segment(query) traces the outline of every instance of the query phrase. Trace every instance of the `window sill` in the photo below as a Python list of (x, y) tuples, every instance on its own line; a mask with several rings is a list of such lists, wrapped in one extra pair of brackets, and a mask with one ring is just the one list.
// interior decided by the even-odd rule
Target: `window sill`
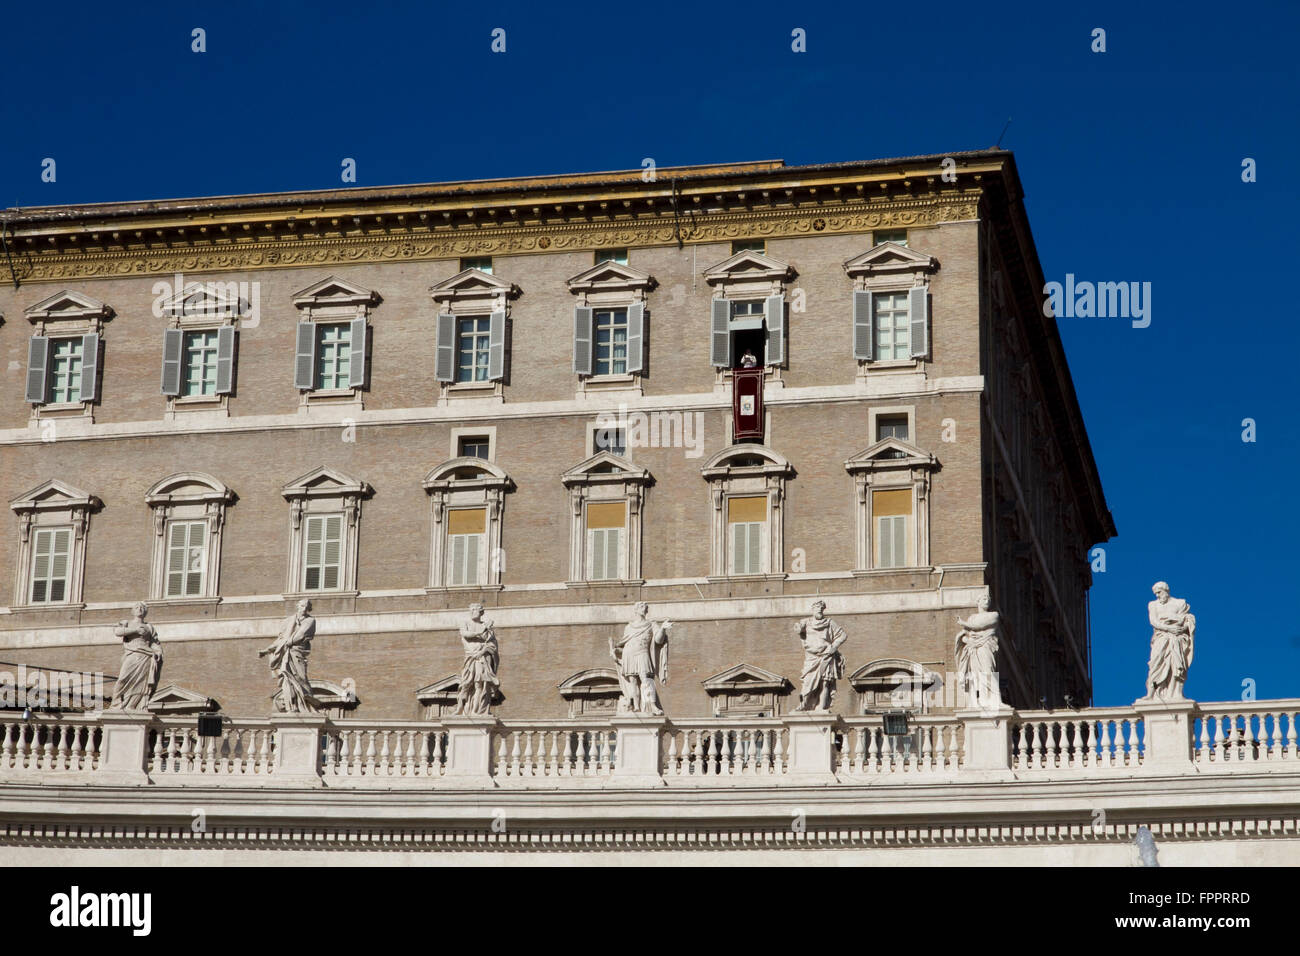
[(341, 598), (346, 599), (359, 597), (361, 591), (357, 590), (318, 590), (314, 591), (285, 592), (281, 594), (281, 598), (287, 601), (312, 600), (321, 600)]
[(228, 418), (229, 414), (227, 396), (223, 394), (215, 396), (181, 396), (169, 398), (165, 414), (165, 420), (174, 420), (179, 416), (194, 416), (200, 418)]
[(30, 423), (35, 424), (42, 420), (73, 420), (84, 419), (88, 423), (94, 423), (92, 402), (76, 402), (74, 403), (45, 403), (32, 406)]
[(429, 595), (437, 595), (459, 593), (492, 592), (498, 592), (504, 590), (504, 586), (500, 584), (484, 584), (480, 585), (461, 585), (457, 586), (449, 585), (424, 587), (425, 593)]
[(884, 576), (894, 574), (923, 574), (928, 575), (934, 573), (935, 569), (930, 566), (904, 566), (883, 568), (855, 569), (850, 573), (855, 577), (867, 577)]
[(178, 607), (190, 605), (197, 606), (215, 606), (223, 601), (220, 596), (194, 596), (192, 597), (158, 597), (150, 598), (147, 602), (150, 607)]
[(501, 379), (485, 382), (464, 382), (440, 383), (439, 405), (445, 405), (450, 401), (480, 400), (500, 403), (504, 402), (503, 385)]
[(602, 579), (598, 580), (570, 581), (565, 582), (565, 587), (570, 589), (579, 588), (624, 588), (645, 586), (645, 579)]
[(787, 578), (786, 573), (760, 573), (758, 574), (736, 574), (720, 576), (708, 576), (707, 580), (710, 584), (740, 582), (765, 581), (781, 581)]
[(364, 410), (360, 388), (347, 388), (349, 389), (314, 390), (301, 392), (300, 405), (298, 411), (300, 415), (311, 415), (314, 409), (329, 409), (332, 414), (340, 411), (355, 413)]

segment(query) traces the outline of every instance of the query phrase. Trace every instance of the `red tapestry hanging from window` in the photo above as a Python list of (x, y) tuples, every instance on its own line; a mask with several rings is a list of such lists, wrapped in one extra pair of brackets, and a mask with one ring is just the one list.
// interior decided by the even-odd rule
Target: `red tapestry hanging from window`
[(753, 441), (761, 443), (764, 435), (763, 389), (764, 383), (764, 369), (760, 368), (736, 369), (733, 373), (733, 439), (736, 443)]

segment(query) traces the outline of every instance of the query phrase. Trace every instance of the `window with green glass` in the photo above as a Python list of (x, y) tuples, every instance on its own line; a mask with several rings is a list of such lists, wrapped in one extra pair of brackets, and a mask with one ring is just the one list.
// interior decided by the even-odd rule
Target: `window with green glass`
[(217, 329), (184, 333), (184, 359), (185, 365), (184, 396), (211, 396), (216, 394), (218, 335)]
[(461, 318), (458, 322), (458, 353), (457, 382), (488, 382), (490, 351), (490, 316), (485, 316)]
[(351, 360), (351, 328), (349, 323), (317, 323), (317, 388), (323, 390), (351, 388), (350, 372)]
[(880, 293), (873, 297), (876, 335), (876, 359), (881, 360), (906, 359), (910, 357), (910, 314), (908, 293), (904, 292)]
[(81, 402), (81, 390), (83, 359), (83, 339), (78, 337), (53, 340), (51, 350), (48, 402), (53, 404)]

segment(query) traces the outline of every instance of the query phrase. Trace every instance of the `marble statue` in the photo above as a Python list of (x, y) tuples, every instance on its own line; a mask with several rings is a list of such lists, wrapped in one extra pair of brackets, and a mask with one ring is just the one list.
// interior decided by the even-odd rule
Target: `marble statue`
[(307, 661), (317, 622), (311, 615), (312, 604), (308, 598), (298, 601), (295, 613), (286, 620), (277, 639), (270, 645), (259, 652), (259, 657), (270, 656), (270, 667), (280, 683), (274, 699), (277, 712), (295, 714), (314, 713), (318, 703), (311, 690), (307, 675)]
[(124, 641), (123, 656), (110, 710), (144, 711), (157, 688), (162, 664), (162, 651), (155, 627), (145, 622), (149, 607), (141, 601), (133, 605), (132, 619), (121, 621), (114, 629), (114, 634)]
[(673, 626), (672, 621), (655, 622), (648, 619), (649, 605), (643, 601), (635, 605), (632, 620), (625, 628), (621, 639), (609, 638), (610, 654), (618, 666), (618, 674), (622, 693), (618, 705), (619, 713), (645, 713), (659, 716), (664, 713), (660, 704), (656, 682), (668, 683), (668, 632)]
[(1160, 580), (1151, 588), (1157, 599), (1148, 603), (1149, 621), (1153, 629), (1146, 686), (1147, 694), (1143, 699), (1166, 701), (1185, 699), (1182, 691), (1194, 653), (1195, 618), (1190, 612), (1188, 602), (1170, 596), (1168, 584)]
[(976, 612), (965, 619), (957, 618), (961, 629), (956, 638), (956, 656), (959, 685), (968, 695), (968, 703), (981, 708), (996, 708), (1001, 706), (1000, 683), (997, 671), (997, 661), (1000, 614), (991, 610), (988, 595), (979, 598)]
[(500, 684), (497, 674), (499, 663), (499, 649), (493, 624), (490, 620), (484, 620), (484, 606), (475, 602), (469, 609), (470, 620), (461, 626), (459, 633), (465, 657), (462, 669), (455, 714), (488, 715)]
[(826, 603), (818, 599), (811, 606), (812, 615), (797, 622), (795, 631), (804, 648), (804, 664), (801, 674), (802, 680), (800, 700), (797, 711), (804, 712), (811, 711), (828, 712), (834, 697), (836, 681), (845, 675), (845, 664), (839, 649), (847, 638), (845, 631), (825, 615)]

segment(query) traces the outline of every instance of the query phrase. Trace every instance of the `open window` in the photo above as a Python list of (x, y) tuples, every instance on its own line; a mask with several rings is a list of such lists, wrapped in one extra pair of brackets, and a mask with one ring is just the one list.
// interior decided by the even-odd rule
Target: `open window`
[(710, 362), (721, 373), (743, 367), (779, 368), (787, 362), (787, 312), (786, 293), (796, 273), (791, 266), (752, 249), (742, 249), (704, 273), (705, 279), (715, 290), (710, 319)]

